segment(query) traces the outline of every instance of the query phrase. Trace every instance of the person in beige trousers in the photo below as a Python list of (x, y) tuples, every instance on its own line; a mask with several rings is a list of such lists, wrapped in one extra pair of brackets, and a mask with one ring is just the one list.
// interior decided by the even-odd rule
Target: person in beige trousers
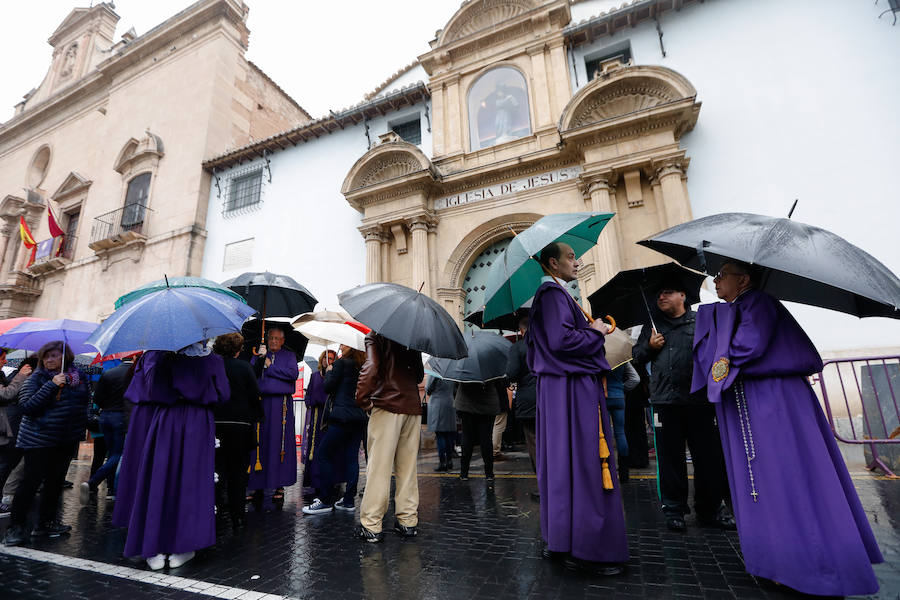
[(394, 530), (403, 537), (417, 536), (418, 509), (417, 461), (421, 427), (421, 402), (418, 387), (424, 376), (421, 353), (407, 348), (374, 332), (365, 337), (366, 359), (361, 368), (356, 393), (356, 403), (364, 410), (370, 413), (367, 435), (368, 458), (365, 490), (360, 508), (360, 525), (356, 535), (366, 542), (377, 543), (383, 540), (382, 520), (388, 508), (392, 472), (396, 480)]

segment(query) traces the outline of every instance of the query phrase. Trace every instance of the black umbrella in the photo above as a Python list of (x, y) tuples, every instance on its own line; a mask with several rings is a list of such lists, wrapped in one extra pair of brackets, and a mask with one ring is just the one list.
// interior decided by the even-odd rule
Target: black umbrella
[(481, 331), (472, 331), (464, 336), (469, 356), (457, 360), (445, 358), (431, 358), (429, 362), (431, 370), (443, 379), (458, 382), (478, 382), (483, 383), (493, 380), (500, 379), (506, 376), (507, 357), (512, 343), (498, 334)]
[(303, 357), (303, 361), (309, 368), (311, 373), (318, 371), (318, 358), (308, 355)]
[(673, 227), (638, 243), (674, 258), (684, 265), (713, 275), (731, 258), (763, 268), (759, 288), (780, 299), (831, 309), (860, 317), (873, 316), (900, 318), (900, 280), (886, 266), (864, 251), (831, 232), (785, 218), (776, 218), (744, 213), (723, 213), (699, 219)]
[[(302, 313), (311, 312), (314, 308), (318, 301), (307, 289), (289, 276), (267, 272), (260, 273), (248, 272), (226, 281), (221, 284), (237, 293), (246, 300), (247, 304), (259, 311), (261, 319), (266, 319), (270, 317), (294, 317)], [(265, 333), (263, 328), (260, 338), (260, 343), (264, 343)]]
[(458, 326), (448, 312), (431, 298), (415, 290), (401, 285), (389, 283), (372, 283), (353, 288), (338, 295), (340, 305), (357, 320), (383, 336), (409, 348), (440, 357), (461, 358), (467, 355), (466, 345)]
[(651, 306), (655, 307), (656, 295), (661, 286), (676, 282), (686, 295), (685, 304), (689, 306), (700, 301), (699, 290), (706, 276), (672, 262), (650, 267), (621, 271), (588, 297), (593, 315), (612, 315), (619, 327), (625, 328), (649, 322), (653, 326)]
[(508, 331), (518, 331), (519, 321), (521, 317), (529, 314), (533, 299), (533, 297), (515, 311), (498, 317), (486, 323), (483, 323), (483, 317), (484, 307), (470, 313), (464, 317), (464, 321), (477, 326), (482, 329), (496, 329)]
[[(265, 332), (274, 327), (282, 330), (285, 335), (284, 347), (294, 352), (299, 360), (305, 353), (309, 340), (293, 328), (289, 322), (284, 322), (278, 319), (265, 319)], [(241, 356), (248, 356), (253, 354), (263, 336), (263, 322), (259, 319), (249, 319), (242, 325), (241, 333), (245, 340)]]

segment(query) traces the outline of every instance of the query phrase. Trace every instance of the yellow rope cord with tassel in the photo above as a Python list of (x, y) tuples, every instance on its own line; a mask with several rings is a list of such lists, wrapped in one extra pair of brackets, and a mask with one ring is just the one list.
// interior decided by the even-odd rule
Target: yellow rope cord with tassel
[(254, 467), (254, 471), (262, 471), (263, 469), (262, 465), (260, 461), (260, 423), (257, 423), (256, 431), (257, 445), (256, 461)]
[(604, 422), (603, 418), (602, 407), (598, 405), (599, 421), (599, 456), (601, 460), (602, 476), (602, 485), (604, 490), (612, 490), (614, 488), (608, 461), (610, 454), (609, 448), (604, 433)]
[(285, 441), (286, 418), (287, 410), (287, 396), (283, 396), (282, 415), (282, 428), (280, 456), (280, 462), (283, 463), (284, 462), (285, 450), (284, 451)]

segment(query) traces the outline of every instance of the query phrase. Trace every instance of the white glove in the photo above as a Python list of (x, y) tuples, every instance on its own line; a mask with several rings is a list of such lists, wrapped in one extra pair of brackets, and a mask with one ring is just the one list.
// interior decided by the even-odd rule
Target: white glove
[(259, 347), (258, 351), (259, 355), (264, 356), (267, 354), (267, 349), (265, 345), (266, 344), (261, 344)]

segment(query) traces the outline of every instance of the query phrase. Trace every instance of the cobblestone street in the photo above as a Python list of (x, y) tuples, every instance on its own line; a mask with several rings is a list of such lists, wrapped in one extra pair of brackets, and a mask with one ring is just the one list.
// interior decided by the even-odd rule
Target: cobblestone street
[[(246, 530), (234, 535), (226, 518), (219, 518), (218, 542), (182, 568), (151, 572), (142, 561), (122, 558), (125, 531), (109, 526), (112, 505), (102, 500), (81, 507), (75, 489), (64, 492), (64, 521), (74, 526), (70, 537), (33, 540), (18, 548), (0, 547), (0, 578), (4, 598), (195, 598), (212, 597), (251, 599), (281, 597), (304, 598), (487, 598), (494, 600), (510, 598), (796, 598), (801, 596), (745, 574), (736, 533), (699, 528), (689, 516), (687, 534), (669, 533), (658, 510), (655, 476), (651, 470), (633, 471), (634, 479), (623, 487), (631, 558), (622, 577), (603, 579), (575, 573), (540, 558), (539, 504), (531, 495), (537, 488), (524, 454), (514, 452), (509, 460), (498, 464), (495, 489), (488, 489), (475, 462), (471, 480), (461, 483), (455, 475), (432, 474), (434, 456), (426, 455), (420, 461), (420, 532), (418, 538), (405, 541), (388, 532), (384, 544), (368, 545), (351, 538), (356, 516), (345, 513), (304, 516), (297, 487), (289, 489), (283, 511), (250, 512)], [(879, 477), (852, 467), (854, 480), (887, 562), (874, 567), (882, 588), (877, 598), (900, 598), (900, 482)], [(77, 485), (87, 477), (88, 463), (75, 462), (68, 476)], [(385, 528), (387, 532), (394, 520), (389, 510)], [(0, 520), (0, 530), (8, 525), (8, 517)]]

